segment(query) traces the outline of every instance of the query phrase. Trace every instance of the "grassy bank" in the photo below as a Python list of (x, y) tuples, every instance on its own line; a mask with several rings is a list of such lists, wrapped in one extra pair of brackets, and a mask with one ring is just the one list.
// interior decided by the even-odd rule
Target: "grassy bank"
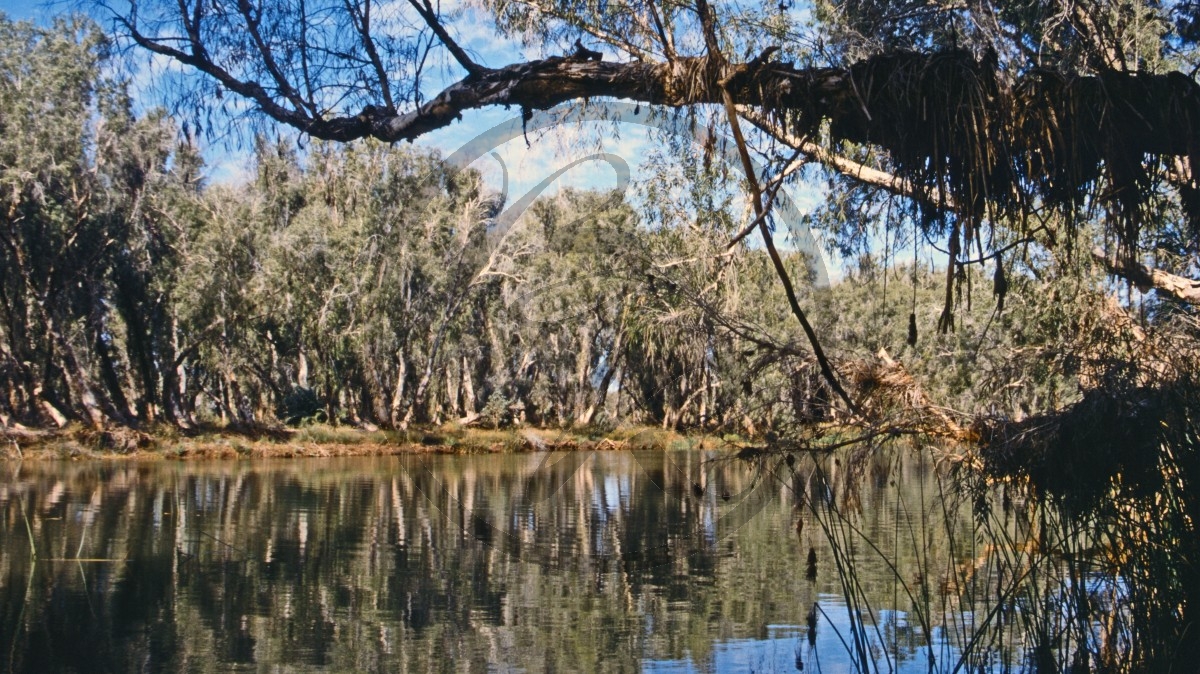
[(100, 430), (77, 426), (51, 431), (0, 431), (0, 456), (9, 460), (68, 460), (107, 459), (170, 460), (377, 456), (414, 453), (471, 454), (480, 453), (589, 450), (668, 450), (730, 446), (728, 441), (711, 435), (688, 435), (652, 426), (622, 426), (615, 429), (544, 429), (528, 428), (484, 429), (449, 424), (402, 430), (365, 430), (346, 426), (310, 425), (295, 429), (266, 428), (246, 429), (211, 427), (186, 433), (166, 425), (145, 431), (119, 428)]

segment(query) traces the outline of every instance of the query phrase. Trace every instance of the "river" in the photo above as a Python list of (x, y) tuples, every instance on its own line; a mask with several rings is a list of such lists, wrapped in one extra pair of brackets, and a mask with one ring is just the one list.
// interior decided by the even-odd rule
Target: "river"
[[(1000, 585), (974, 532), (971, 508), (949, 495), (935, 460), (922, 450), (892, 448), (867, 455), (789, 459), (781, 455), (739, 460), (718, 452), (593, 452), (207, 462), (44, 462), (0, 465), (0, 667), (12, 672), (241, 671), (857, 671), (926, 672), (969, 663), (999, 669), (1022, 664), (1020, 644), (994, 636), (980, 648), (973, 625), (994, 612), (988, 588)], [(964, 584), (974, 588), (974, 602), (962, 604)], [(973, 660), (960, 662), (967, 643)]]

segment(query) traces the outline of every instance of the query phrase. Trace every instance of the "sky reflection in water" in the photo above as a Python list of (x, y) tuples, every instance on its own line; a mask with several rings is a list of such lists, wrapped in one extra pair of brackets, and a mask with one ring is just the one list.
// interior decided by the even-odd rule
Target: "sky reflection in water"
[[(854, 671), (848, 615), (826, 534), (807, 509), (796, 506), (799, 492), (840, 496), (807, 470), (794, 474), (781, 463), (712, 462), (722, 454), (605, 452), (581, 455), (426, 456), (274, 462), (9, 465), (0, 492), (0, 669), (15, 671), (248, 671), (276, 665), (288, 670), (763, 671)], [(933, 645), (906, 619), (912, 604), (880, 557), (866, 548), (855, 555), (855, 575), (872, 600), (864, 632), (879, 671), (929, 671), (929, 657), (954, 659), (953, 633), (935, 625)], [(931, 470), (920, 461), (894, 461), (889, 453), (863, 474), (856, 522), (882, 551), (896, 551), (901, 576), (918, 574), (899, 534), (930, 492)], [(816, 581), (806, 579), (805, 561), (811, 547), (818, 561)], [(815, 640), (810, 642), (809, 613), (817, 603)], [(921, 554), (936, 556), (946, 546), (934, 541)], [(39, 555), (31, 560), (31, 534)]]

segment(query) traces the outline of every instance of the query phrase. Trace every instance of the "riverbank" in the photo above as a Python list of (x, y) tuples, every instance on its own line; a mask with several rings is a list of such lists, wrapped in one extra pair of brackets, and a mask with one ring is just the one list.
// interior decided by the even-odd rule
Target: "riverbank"
[(0, 457), (9, 460), (181, 460), (380, 456), (420, 453), (464, 454), (588, 450), (664, 450), (726, 447), (741, 438), (683, 434), (653, 426), (621, 426), (615, 429), (539, 429), (535, 428), (483, 429), (450, 424), (409, 429), (405, 431), (369, 430), (342, 426), (314, 425), (297, 428), (209, 428), (188, 432), (165, 425), (146, 431), (118, 428), (98, 430), (79, 426), (53, 430), (0, 430)]

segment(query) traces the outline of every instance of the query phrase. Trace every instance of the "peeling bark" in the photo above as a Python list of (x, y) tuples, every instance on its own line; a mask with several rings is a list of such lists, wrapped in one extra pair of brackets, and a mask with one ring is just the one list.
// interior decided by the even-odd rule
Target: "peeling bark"
[(1093, 249), (1092, 254), (1093, 258), (1102, 265), (1109, 274), (1128, 280), (1139, 288), (1144, 293), (1154, 290), (1159, 294), (1189, 304), (1200, 305), (1200, 282), (1150, 267), (1133, 260), (1126, 260), (1106, 255), (1101, 249)]

